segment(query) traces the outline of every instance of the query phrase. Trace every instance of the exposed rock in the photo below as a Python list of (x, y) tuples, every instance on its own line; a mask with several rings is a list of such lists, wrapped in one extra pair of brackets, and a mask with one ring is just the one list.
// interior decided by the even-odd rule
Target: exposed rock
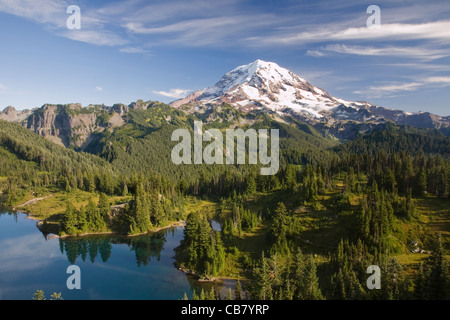
[(8, 106), (2, 111), (4, 112), (0, 112), (0, 120), (4, 120), (9, 122), (13, 122), (21, 124), (23, 124), (32, 113), (33, 112), (32, 110), (28, 110), (18, 111), (13, 107), (12, 106)]
[(129, 107), (123, 104), (115, 104), (112, 109), (118, 114), (121, 116), (127, 114), (129, 110)]
[(137, 100), (139, 101), (134, 102), (129, 105), (130, 108), (134, 110), (146, 110), (150, 104), (152, 102), (146, 102), (142, 100)]

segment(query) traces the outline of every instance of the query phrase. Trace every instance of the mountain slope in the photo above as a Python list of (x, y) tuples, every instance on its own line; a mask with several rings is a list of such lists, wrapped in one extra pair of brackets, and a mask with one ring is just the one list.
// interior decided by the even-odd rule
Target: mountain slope
[[(242, 110), (247, 111), (265, 108), (274, 111), (281, 111), (285, 108), (289, 108), (298, 113), (321, 119), (323, 111), (327, 111), (347, 102), (333, 97), (323, 90), (313, 86), (303, 79), (286, 69), (281, 67), (274, 63), (258, 60), (250, 64), (238, 67), (225, 75), (222, 79), (213, 86), (205, 90), (200, 91), (191, 95), (191, 101), (185, 100), (182, 102), (192, 102), (195, 100), (204, 103), (217, 104), (228, 103)], [(172, 103), (173, 106), (180, 106), (180, 101)]]
[(201, 120), (204, 124), (203, 129), (214, 128), (224, 131), (227, 129), (239, 127), (245, 130), (249, 128), (260, 129), (280, 129), (280, 148), (282, 163), (301, 163), (303, 154), (315, 154), (320, 158), (321, 151), (336, 145), (337, 141), (329, 138), (325, 138), (311, 126), (295, 121), (289, 124), (276, 121), (265, 113), (245, 113), (227, 105), (217, 106), (195, 111), (186, 111), (174, 109), (167, 105), (161, 104), (147, 109), (130, 111), (127, 118), (127, 122), (124, 126), (97, 134), (97, 138), (92, 140), (85, 150), (96, 154), (109, 161), (113, 166), (122, 171), (136, 174), (154, 172), (162, 173), (169, 180), (178, 180), (194, 181), (202, 176), (212, 177), (225, 170), (231, 171), (237, 174), (250, 170), (250, 166), (205, 165), (207, 166), (183, 165), (179, 166), (172, 163), (171, 158), (171, 150), (179, 143), (171, 141), (171, 136), (174, 130), (181, 128), (185, 128), (192, 132), (194, 121)]
[(380, 152), (384, 152), (389, 154), (402, 152), (409, 155), (417, 155), (421, 153), (428, 155), (439, 155), (445, 158), (450, 158), (450, 138), (445, 136), (437, 130), (433, 129), (420, 129), (412, 127), (402, 126), (395, 126), (391, 124), (381, 125), (370, 133), (347, 143), (336, 146), (333, 150), (340, 154), (375, 155)]
[[(0, 195), (4, 192), (0, 202), (9, 205), (24, 195), (31, 189), (35, 191), (41, 187), (56, 185), (66, 190), (77, 188), (104, 191), (107, 187), (104, 182), (115, 180), (119, 177), (119, 171), (106, 161), (95, 155), (81, 152), (77, 152), (56, 144), (36, 134), (17, 124), (0, 120)], [(8, 199), (4, 199), (4, 194), (8, 194)]]

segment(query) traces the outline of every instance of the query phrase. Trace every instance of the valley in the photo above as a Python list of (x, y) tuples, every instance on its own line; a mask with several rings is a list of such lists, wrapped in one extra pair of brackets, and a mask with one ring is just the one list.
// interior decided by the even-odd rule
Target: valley
[[(197, 274), (201, 280), (232, 279), (243, 285), (234, 295), (253, 299), (306, 300), (337, 299), (444, 299), (448, 297), (450, 282), (448, 265), (450, 242), (450, 157), (449, 118), (426, 114), (413, 114), (381, 108), (364, 102), (348, 102), (330, 95), (276, 64), (259, 60), (249, 65), (239, 67), (226, 75), (216, 85), (168, 105), (159, 102), (139, 100), (129, 105), (117, 104), (113, 106), (45, 105), (37, 110), (17, 112), (10, 107), (0, 114), (0, 205), (30, 213), (33, 218), (41, 220), (40, 229), (46, 237), (51, 234), (82, 240), (87, 234), (106, 233), (133, 239), (184, 221), (183, 234), (174, 250), (176, 267)], [(278, 144), (266, 149), (274, 152), (279, 147), (279, 170), (269, 175), (260, 174), (266, 163), (251, 162), (251, 140), (243, 150), (233, 143), (233, 151), (244, 150), (241, 161), (230, 163), (221, 143), (222, 153), (210, 151), (216, 160), (207, 165), (195, 161), (195, 150), (205, 150), (226, 135), (227, 130), (243, 132), (279, 132)], [(382, 288), (375, 291), (366, 287), (367, 266), (378, 265), (382, 271)], [(192, 161), (172, 161), (171, 155), (179, 142), (172, 136), (179, 129), (188, 138), (182, 155)], [(216, 299), (213, 282), (210, 291), (192, 292), (191, 299)], [(205, 138), (195, 139), (195, 124), (201, 124), (200, 133), (216, 137), (214, 142)]]

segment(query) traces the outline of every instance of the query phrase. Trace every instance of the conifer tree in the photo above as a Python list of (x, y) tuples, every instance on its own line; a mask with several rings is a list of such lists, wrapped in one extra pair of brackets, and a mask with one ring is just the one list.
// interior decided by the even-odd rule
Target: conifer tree
[(242, 287), (240, 281), (238, 280), (236, 285), (235, 292), (235, 300), (243, 300), (243, 296)]

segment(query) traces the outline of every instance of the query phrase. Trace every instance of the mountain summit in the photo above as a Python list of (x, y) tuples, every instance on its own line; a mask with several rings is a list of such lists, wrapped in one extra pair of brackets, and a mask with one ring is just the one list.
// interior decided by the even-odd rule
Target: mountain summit
[(299, 76), (273, 62), (258, 60), (252, 63), (238, 67), (228, 73), (218, 82), (214, 86), (196, 92), (184, 99), (171, 103), (174, 107), (195, 102), (199, 102), (207, 104), (219, 104), (226, 103), (245, 111), (266, 108), (276, 112), (282, 112), (287, 109), (299, 114), (315, 118), (323, 118), (323, 114), (341, 105), (349, 106), (358, 104), (333, 97), (322, 89), (315, 87)]
[(332, 96), (324, 90), (313, 85), (297, 75), (273, 62), (268, 62), (261, 60), (257, 60), (249, 64), (238, 67), (224, 75), (216, 84), (208, 88), (194, 92), (185, 98), (171, 103), (173, 107), (178, 108), (184, 105), (202, 106), (228, 104), (242, 111), (249, 112), (256, 110), (265, 110), (282, 116), (286, 115), (293, 116), (312, 125), (318, 126), (322, 129), (339, 126), (343, 123), (353, 122), (361, 124), (388, 122), (392, 122), (402, 125), (409, 125), (421, 128), (431, 128), (440, 129), (447, 134), (450, 130), (450, 117), (443, 117), (424, 112), (412, 113), (399, 110), (388, 109), (365, 102), (346, 101)]

